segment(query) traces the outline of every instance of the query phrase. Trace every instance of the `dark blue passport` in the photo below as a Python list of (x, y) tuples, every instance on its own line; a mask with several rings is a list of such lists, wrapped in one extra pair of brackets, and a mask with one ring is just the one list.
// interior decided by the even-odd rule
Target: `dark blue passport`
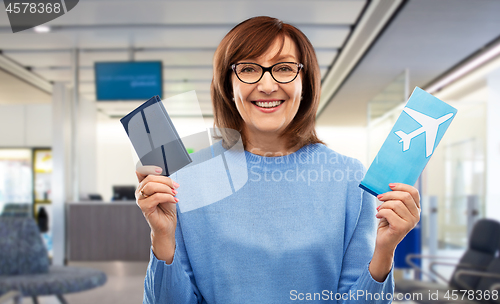
[(150, 165), (161, 167), (163, 170), (162, 175), (168, 176), (192, 162), (191, 158), (188, 153), (171, 120), (159, 96), (154, 96), (125, 116), (120, 120), (143, 166)]

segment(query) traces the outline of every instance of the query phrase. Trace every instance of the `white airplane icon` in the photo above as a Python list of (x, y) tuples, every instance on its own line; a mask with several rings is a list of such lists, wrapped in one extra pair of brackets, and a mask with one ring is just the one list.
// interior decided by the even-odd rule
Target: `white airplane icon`
[(402, 110), (405, 112), (422, 126), (411, 133), (407, 134), (400, 130), (394, 133), (402, 139), (398, 142), (403, 142), (403, 151), (407, 151), (410, 147), (410, 143), (413, 138), (425, 132), (426, 140), (426, 157), (432, 155), (439, 125), (451, 118), (455, 114), (450, 113), (436, 119), (409, 108), (406, 107)]

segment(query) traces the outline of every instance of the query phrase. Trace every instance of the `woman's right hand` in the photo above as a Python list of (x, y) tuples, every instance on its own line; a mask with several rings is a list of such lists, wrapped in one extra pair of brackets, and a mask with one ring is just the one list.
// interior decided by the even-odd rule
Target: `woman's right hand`
[(136, 169), (136, 173), (139, 183), (135, 193), (137, 205), (139, 206), (151, 229), (151, 238), (153, 251), (157, 259), (166, 261), (168, 263), (172, 262), (175, 249), (175, 231), (177, 223), (176, 208), (176, 204), (179, 200), (174, 196), (178, 193), (175, 189), (180, 186), (168, 177), (162, 176), (160, 167), (150, 166), (143, 166)]

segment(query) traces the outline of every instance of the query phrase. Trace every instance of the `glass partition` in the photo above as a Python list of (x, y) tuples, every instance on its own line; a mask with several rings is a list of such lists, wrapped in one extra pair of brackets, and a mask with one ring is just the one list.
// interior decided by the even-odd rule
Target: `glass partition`
[(405, 70), (372, 99), (368, 102), (367, 113), (367, 124), (368, 152), (367, 150), (368, 163), (372, 162), (400, 114), (405, 103), (409, 95), (409, 74), (408, 70)]
[(32, 154), (31, 149), (0, 149), (0, 215), (5, 216), (31, 216), (32, 212), (33, 193)]
[(429, 198), (436, 197), (437, 201), (436, 211), (438, 224), (437, 239), (437, 249), (464, 249), (467, 245), (467, 238), (475, 221), (485, 215), (485, 175), (486, 165), (485, 161), (486, 107), (485, 102), (458, 102), (454, 103), (448, 102), (458, 110), (457, 115), (428, 164), (423, 174), (424, 195)]
[[(422, 247), (429, 249), (431, 254), (435, 254), (437, 250), (463, 250), (467, 245), (467, 239), (475, 221), (485, 216), (485, 194), (486, 162), (485, 158), (486, 144), (486, 102), (467, 101), (453, 102), (445, 101), (459, 110), (453, 122), (429, 161), (416, 186), (420, 191), (422, 202), (422, 212), (421, 216), (422, 230)], [(408, 87), (408, 70), (398, 76), (382, 91), (373, 98), (369, 103), (367, 111), (367, 149), (368, 165), (372, 162), (400, 114), (412, 89)]]

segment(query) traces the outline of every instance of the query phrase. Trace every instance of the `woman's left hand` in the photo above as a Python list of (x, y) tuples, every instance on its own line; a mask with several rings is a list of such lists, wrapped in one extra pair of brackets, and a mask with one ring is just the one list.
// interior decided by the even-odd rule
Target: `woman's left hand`
[(389, 184), (392, 191), (381, 194), (376, 197), (383, 203), (377, 208), (378, 212), (375, 216), (381, 220), (377, 228), (376, 249), (384, 249), (383, 251), (389, 250), (393, 252), (397, 246), (407, 234), (410, 231), (416, 226), (420, 219), (420, 195), (416, 188), (406, 184), (399, 183)]

